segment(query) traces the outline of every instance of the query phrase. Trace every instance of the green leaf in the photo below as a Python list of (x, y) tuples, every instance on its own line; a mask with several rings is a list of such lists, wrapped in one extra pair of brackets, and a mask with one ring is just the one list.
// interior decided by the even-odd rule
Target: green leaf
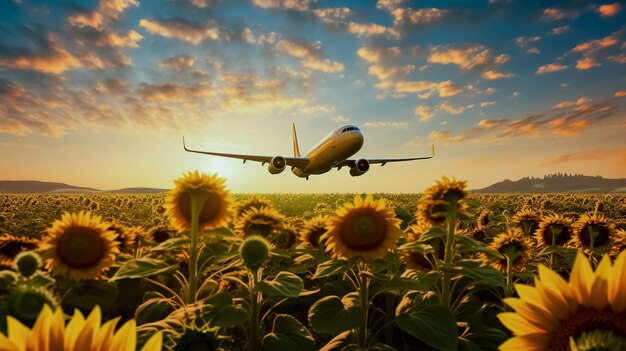
[(120, 268), (110, 280), (112, 281), (127, 278), (143, 278), (172, 271), (176, 269), (176, 266), (171, 266), (164, 261), (156, 259), (146, 258), (137, 258), (139, 259), (134, 259), (127, 262)]
[(206, 300), (207, 305), (203, 309), (203, 314), (210, 322), (211, 326), (225, 327), (229, 327), (242, 324), (249, 321), (250, 316), (247, 310), (240, 306), (233, 303), (232, 297), (227, 292), (223, 292), (214, 295)]
[(331, 351), (336, 349), (340, 347), (342, 347), (342, 351), (345, 346), (349, 344), (348, 340), (351, 336), (352, 330), (347, 330), (337, 335), (321, 348), (320, 347), (319, 351)]
[(135, 313), (137, 324), (139, 325), (158, 321), (164, 318), (172, 312), (174, 311), (174, 309), (167, 299), (161, 298), (151, 298), (142, 303), (137, 309)]
[(264, 280), (257, 283), (257, 289), (264, 294), (270, 296), (274, 296), (297, 297), (303, 289), (303, 282), (301, 278), (291, 272), (281, 271), (273, 280)]
[(458, 212), (457, 215), (461, 222), (463, 222), (469, 224), (477, 224), (477, 222), (476, 220), (465, 213), (463, 212)]
[(381, 284), (379, 292), (397, 290), (417, 290), (424, 291), (429, 290), (431, 286), (430, 282), (406, 277), (397, 276), (389, 277), (388, 275), (380, 274), (374, 274), (372, 278), (374, 282)]
[(503, 257), (498, 251), (490, 249), (484, 246), (479, 242), (468, 236), (464, 235), (456, 235), (455, 237), (457, 241), (461, 246), (459, 250), (461, 253), (465, 252), (469, 252), (474, 253), (481, 252), (489, 255), (498, 259), (502, 259)]
[[(350, 329), (355, 328), (361, 324), (364, 317), (362, 309), (358, 306), (350, 305), (350, 302), (346, 299), (343, 300), (336, 296), (327, 296), (314, 303), (310, 308), (308, 316), (309, 324), (317, 333), (324, 334), (337, 334)], [(344, 301), (347, 306), (349, 307), (344, 306)]]
[(429, 240), (441, 238), (446, 237), (447, 233), (443, 228), (437, 227), (431, 227), (422, 235), (418, 241), (421, 242), (428, 242)]
[(97, 305), (104, 309), (113, 306), (117, 298), (119, 292), (116, 282), (112, 282), (93, 280), (88, 280), (75, 287), (71, 288), (63, 297), (63, 301), (64, 307), (79, 308), (83, 310), (91, 310)]
[(337, 274), (342, 273), (348, 270), (351, 266), (350, 261), (339, 259), (332, 259), (322, 263), (318, 265), (316, 271), (312, 277), (312, 279), (317, 279)]
[(316, 351), (316, 346), (315, 341), (307, 329), (296, 319), (290, 315), (280, 314), (274, 320), (272, 332), (264, 336), (262, 340), (262, 345), (265, 350), (272, 351), (292, 351), (296, 350), (301, 351)]
[(395, 320), (399, 328), (435, 349), (445, 351), (453, 351), (457, 350), (457, 325), (453, 313), (445, 306), (438, 304), (427, 305), (422, 308), (411, 313), (402, 313), (397, 316)]
[(504, 287), (504, 277), (502, 273), (492, 267), (488, 266), (476, 266), (477, 261), (473, 260), (462, 260), (457, 262), (460, 274), (467, 277), (474, 279), (478, 284), (478, 282), (495, 287)]
[(186, 236), (180, 236), (182, 237), (171, 238), (155, 246), (150, 249), (151, 252), (169, 252), (169, 251), (182, 248), (184, 245), (189, 244), (189, 238)]

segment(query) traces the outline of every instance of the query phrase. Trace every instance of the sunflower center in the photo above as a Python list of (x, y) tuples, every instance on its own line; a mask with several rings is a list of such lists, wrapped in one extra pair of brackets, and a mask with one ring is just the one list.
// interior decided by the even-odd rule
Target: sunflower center
[(570, 240), (571, 236), (571, 232), (568, 227), (561, 224), (552, 224), (547, 226), (543, 234), (543, 238), (544, 242), (548, 245), (552, 245), (553, 243), (558, 246), (562, 246), (563, 245)]
[(319, 242), (321, 236), (327, 231), (326, 228), (316, 228), (312, 230), (311, 230), (306, 237), (307, 238), (307, 242), (312, 246), (318, 248), (320, 243)]
[(245, 227), (245, 231), (246, 236), (253, 235), (260, 235), (264, 237), (269, 237), (273, 230), (273, 223), (269, 221), (263, 220), (251, 220)]
[(581, 242), (587, 247), (591, 247), (591, 238), (593, 233), (593, 248), (601, 247), (605, 245), (609, 242), (609, 232), (606, 227), (595, 224), (589, 224), (584, 226), (581, 230), (580, 237)]
[(558, 351), (566, 351), (570, 350), (570, 337), (577, 337), (585, 332), (596, 330), (608, 330), (614, 332), (617, 336), (626, 337), (626, 313), (616, 314), (607, 308), (601, 311), (588, 308), (581, 308), (574, 315), (560, 325), (558, 330), (555, 332), (548, 349)]
[(72, 268), (83, 269), (92, 267), (98, 264), (105, 255), (105, 244), (100, 236), (99, 232), (87, 227), (74, 226), (66, 229), (60, 236), (57, 243), (57, 254), (59, 258), (63, 263)]
[(357, 251), (365, 251), (377, 249), (384, 241), (387, 233), (387, 229), (385, 217), (373, 209), (363, 208), (348, 214), (346, 219), (341, 228), (340, 235), (342, 242), (350, 249)]
[[(200, 211), (198, 222), (199, 226), (201, 227), (213, 221), (218, 218), (222, 208), (222, 202), (220, 196), (214, 192), (204, 193), (206, 199)], [(191, 203), (192, 205), (191, 191), (196, 191), (200, 192), (202, 190), (189, 190), (180, 194), (178, 201), (178, 210), (187, 223), (191, 224)]]
[(431, 262), (423, 254), (415, 252), (411, 252), (406, 254), (406, 258), (407, 268), (412, 269), (417, 269), (421, 271), (429, 271), (433, 269)]

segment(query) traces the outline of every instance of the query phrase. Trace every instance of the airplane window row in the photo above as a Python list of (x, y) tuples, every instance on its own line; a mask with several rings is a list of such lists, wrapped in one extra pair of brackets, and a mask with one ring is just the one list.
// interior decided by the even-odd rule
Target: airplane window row
[(348, 128), (344, 128), (342, 131), (342, 133), (349, 131), (356, 130), (356, 131), (360, 131), (361, 130), (357, 127), (346, 127)]

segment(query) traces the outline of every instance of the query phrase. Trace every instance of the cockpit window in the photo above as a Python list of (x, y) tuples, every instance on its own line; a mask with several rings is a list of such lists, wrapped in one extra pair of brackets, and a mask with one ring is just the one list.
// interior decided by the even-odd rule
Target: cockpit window
[(348, 131), (352, 131), (355, 130), (359, 131), (359, 128), (355, 127), (346, 127), (348, 128), (344, 128), (342, 131), (342, 133), (344, 133)]
[(357, 127), (354, 127), (354, 130), (359, 131), (361, 130)]

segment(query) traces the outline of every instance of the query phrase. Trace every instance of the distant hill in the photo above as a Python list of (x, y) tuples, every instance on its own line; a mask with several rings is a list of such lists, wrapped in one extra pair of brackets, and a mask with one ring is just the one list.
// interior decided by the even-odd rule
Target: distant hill
[(149, 187), (135, 187), (131, 188), (126, 188), (115, 190), (110, 190), (106, 192), (109, 193), (117, 193), (121, 194), (134, 193), (156, 193), (167, 192), (171, 189), (147, 188)]
[(126, 188), (107, 191), (93, 188), (83, 187), (79, 187), (63, 183), (34, 181), (0, 181), (0, 193), (117, 193), (121, 194), (136, 193), (157, 193), (170, 191), (167, 189), (163, 189), (143, 187)]
[(496, 183), (484, 188), (471, 191), (478, 193), (555, 193), (559, 192), (574, 193), (595, 193), (626, 192), (626, 179), (607, 179), (600, 176), (587, 176), (579, 174), (571, 175), (558, 173), (544, 176), (543, 178), (529, 177), (522, 178), (516, 181), (506, 180)]
[(35, 193), (58, 192), (79, 192), (88, 193), (101, 191), (102, 190), (91, 188), (74, 186), (63, 183), (50, 182), (32, 181), (0, 181), (0, 193)]

